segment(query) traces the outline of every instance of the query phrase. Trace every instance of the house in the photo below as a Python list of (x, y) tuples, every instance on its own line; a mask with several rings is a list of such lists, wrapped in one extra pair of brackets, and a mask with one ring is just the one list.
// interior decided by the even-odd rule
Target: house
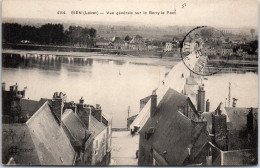
[(129, 43), (129, 49), (139, 51), (147, 50), (148, 48), (145, 43)]
[(145, 40), (144, 40), (142, 36), (138, 35), (134, 35), (136, 36), (133, 36), (132, 40), (130, 40), (130, 43), (140, 43), (138, 44), (143, 43), (144, 43)]
[[(157, 96), (154, 91), (151, 97), (150, 116), (140, 131), (139, 151), (138, 166), (149, 166), (153, 165), (158, 166), (196, 166), (200, 165), (205, 166), (210, 166), (253, 165), (257, 164), (257, 157), (258, 109), (248, 108), (224, 107), (221, 102), (215, 111), (209, 112), (209, 100), (206, 101), (206, 112), (204, 112), (205, 108), (205, 91), (200, 86), (198, 90), (197, 110), (189, 97), (169, 88), (157, 106)], [(187, 79), (186, 84), (196, 84), (193, 80)]]
[(132, 39), (131, 41), (130, 39), (129, 45), (129, 49), (139, 51), (148, 50), (148, 48), (145, 42), (145, 40), (142, 36), (138, 35), (135, 35)]
[(26, 88), (22, 89), (24, 90), (19, 90), (17, 84), (10, 86), (10, 90), (6, 90), (6, 84), (2, 82), (2, 105), (3, 111), (2, 115), (3, 115), (2, 119), (3, 123), (24, 123), (42, 106), (45, 102), (49, 100), (50, 99), (43, 99), (43, 98), (38, 101), (28, 99), (24, 99), (26, 91), (25, 92)]
[(248, 108), (222, 107), (224, 106), (221, 102), (216, 110), (212, 112), (206, 112), (202, 114), (207, 120), (207, 128), (211, 139), (208, 143), (204, 148), (207, 152), (207, 156), (201, 156), (205, 154), (200, 154), (199, 153), (200, 157), (204, 157), (203, 165), (214, 166), (235, 166), (256, 165), (258, 160), (257, 155), (257, 127), (258, 109)]
[(151, 96), (148, 96), (140, 100), (140, 112), (142, 110), (145, 105), (146, 105), (149, 100), (150, 100)]
[(221, 54), (222, 56), (225, 55), (233, 55), (233, 49), (231, 48), (227, 48), (223, 47), (221, 50)]
[(148, 51), (152, 50), (156, 50), (160, 47), (152, 44), (148, 44), (150, 45), (147, 45), (147, 49)]
[(165, 45), (164, 51), (166, 52), (174, 50), (173, 49), (173, 44), (170, 42), (166, 42)]
[[(77, 104), (73, 102), (66, 102), (66, 94), (55, 92), (52, 99), (41, 99), (39, 102), (35, 101), (23, 100), (22, 98), (25, 93), (19, 94), (17, 85), (10, 87), (10, 91), (6, 91), (4, 87), (1, 88), (6, 97), (12, 102), (10, 106), (9, 102), (2, 105), (6, 111), (2, 113), (5, 114), (3, 129), (5, 133), (3, 136), (3, 143), (5, 147), (2, 152), (4, 158), (3, 163), (6, 164), (10, 163), (20, 165), (108, 165), (111, 157), (111, 142), (112, 134), (111, 130), (112, 124), (112, 118), (102, 110), (100, 105), (93, 106), (84, 104), (84, 99), (81, 98), (79, 103)], [(23, 115), (29, 116), (24, 120), (20, 120)], [(22, 107), (26, 105), (26, 109)], [(15, 137), (17, 140), (13, 140)]]
[(139, 151), (138, 166), (149, 166), (153, 165), (158, 166), (166, 166), (187, 165), (191, 163), (197, 163), (197, 160), (194, 159), (203, 147), (203, 146), (207, 144), (208, 134), (206, 128), (207, 124), (205, 119), (201, 118), (200, 114), (196, 110), (190, 99), (182, 94), (170, 88), (166, 93), (159, 104), (157, 106), (157, 96), (154, 91), (151, 97), (150, 117), (140, 131)]
[(113, 37), (112, 42), (114, 50), (115, 49), (125, 49), (125, 45), (126, 47), (124, 40), (123, 40), (118, 37)]
[(99, 48), (110, 48), (108, 47), (112, 44), (111, 43), (108, 39), (102, 38), (98, 38), (100, 39), (97, 39), (96, 43), (96, 47)]
[(3, 164), (7, 164), (10, 160), (17, 165), (53, 165), (65, 165), (70, 166), (75, 165), (77, 156), (69, 140), (64, 131), (60, 126), (52, 112), (49, 102), (45, 102), (34, 114), (26, 123), (21, 123), (3, 124), (3, 135), (2, 139), (3, 145), (2, 153), (3, 159)]

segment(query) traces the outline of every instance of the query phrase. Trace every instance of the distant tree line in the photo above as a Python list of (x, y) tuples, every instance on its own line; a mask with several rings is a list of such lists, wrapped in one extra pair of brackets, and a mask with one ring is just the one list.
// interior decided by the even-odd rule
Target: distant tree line
[(250, 55), (257, 55), (256, 51), (258, 48), (258, 40), (253, 40), (255, 41), (251, 41), (245, 44), (242, 44), (234, 47), (233, 50), (235, 52), (239, 49), (241, 49), (246, 52)]
[(3, 42), (8, 43), (24, 43), (43, 44), (47, 45), (51, 44), (62, 45), (73, 45), (84, 46), (93, 47), (94, 45), (94, 40), (96, 36), (96, 29), (92, 28), (86, 28), (79, 26), (71, 26), (67, 29), (69, 30), (64, 30), (64, 28), (62, 24), (45, 24), (40, 27), (29, 26), (27, 25), (23, 26), (19, 24), (15, 23), (3, 23), (2, 26), (2, 32)]

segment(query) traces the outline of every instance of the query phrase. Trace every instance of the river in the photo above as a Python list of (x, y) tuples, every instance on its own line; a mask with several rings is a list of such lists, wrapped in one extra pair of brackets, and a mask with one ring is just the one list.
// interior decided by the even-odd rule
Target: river
[[(61, 61), (55, 60), (41, 60), (33, 58), (24, 58), (17, 55), (3, 60), (2, 77), (2, 82), (6, 82), (7, 86), (18, 83), (20, 89), (27, 86), (26, 97), (35, 100), (42, 98), (51, 98), (54, 92), (61, 91), (67, 94), (67, 101), (71, 101), (78, 102), (82, 95), (85, 100), (85, 103), (94, 105), (99, 103), (105, 112), (113, 116), (113, 127), (118, 128), (126, 127), (126, 119), (128, 115), (128, 106), (130, 106), (130, 116), (139, 113), (139, 100), (151, 94), (153, 89), (158, 88), (159, 81), (163, 79), (165, 73), (171, 70), (169, 68), (177, 63), (173, 61), (169, 67), (159, 63), (158, 65), (150, 64), (157, 58), (146, 58), (133, 63), (130, 59), (113, 59), (113, 57), (102, 57), (80, 58), (71, 60), (67, 59)], [(234, 97), (238, 99), (237, 103), (237, 107), (258, 107), (258, 73), (235, 73), (223, 74), (219, 73), (208, 77), (204, 81), (206, 93), (206, 99), (209, 99), (211, 104), (211, 110), (214, 110), (220, 101), (225, 102), (228, 95), (228, 83), (231, 82), (231, 99)], [(163, 62), (159, 58), (157, 62)]]

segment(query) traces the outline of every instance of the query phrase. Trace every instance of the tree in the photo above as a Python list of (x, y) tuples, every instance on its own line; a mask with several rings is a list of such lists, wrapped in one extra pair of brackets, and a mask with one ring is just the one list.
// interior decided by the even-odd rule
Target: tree
[(14, 23), (6, 23), (1, 25), (4, 27), (2, 27), (3, 39), (4, 42), (13, 43), (17, 43), (21, 42), (22, 38), (22, 26), (20, 24)]
[(90, 29), (89, 30), (89, 34), (91, 39), (95, 38), (96, 36), (96, 29), (92, 28)]
[(204, 40), (212, 38), (213, 34), (213, 29), (209, 28), (203, 28), (205, 29), (201, 29), (200, 33), (202, 37)]
[(130, 41), (131, 39), (129, 35), (128, 34), (125, 38), (125, 41)]
[(255, 29), (250, 29), (250, 33), (251, 33), (253, 39), (254, 32), (255, 34)]

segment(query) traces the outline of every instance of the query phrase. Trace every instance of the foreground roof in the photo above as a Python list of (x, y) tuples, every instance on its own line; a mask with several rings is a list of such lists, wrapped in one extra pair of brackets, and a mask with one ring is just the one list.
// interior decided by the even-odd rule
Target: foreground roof
[(105, 129), (106, 129), (106, 127), (103, 123), (98, 121), (96, 118), (91, 115), (90, 116), (90, 120), (89, 131), (93, 132), (94, 137), (95, 137)]
[(185, 160), (188, 156), (188, 148), (192, 148), (196, 143), (200, 142), (199, 146), (203, 147), (203, 145), (207, 143), (207, 136), (206, 132), (202, 132), (202, 128), (198, 128), (193, 134), (196, 134), (197, 138), (196, 137), (197, 141), (193, 142), (191, 141), (192, 121), (177, 110), (179, 106), (183, 106), (186, 101), (189, 101), (188, 97), (185, 96), (172, 89), (169, 89), (164, 96), (158, 106), (158, 110), (154, 116), (148, 120), (139, 133), (143, 134), (151, 128), (155, 128), (154, 134), (144, 143), (148, 143), (159, 153), (166, 153), (162, 156), (168, 163), (168, 165), (182, 165)]
[(70, 143), (70, 142), (62, 128), (58, 124), (53, 115), (49, 106), (48, 102), (45, 102), (43, 106), (25, 123), (28, 127), (33, 141), (38, 155), (39, 160), (41, 165), (72, 165), (74, 161), (75, 152), (73, 148)]
[[(156, 92), (158, 96), (158, 98), (157, 102), (159, 103), (166, 92), (169, 88), (173, 89), (179, 92), (179, 93), (183, 92), (185, 83), (186, 83), (186, 78), (188, 78), (190, 76), (191, 72), (181, 61), (175, 65), (171, 70), (167, 76), (164, 80), (164, 84), (161, 84), (158, 88)], [(149, 100), (142, 110), (141, 110), (139, 114), (131, 125), (130, 126), (132, 130), (135, 127), (133, 126), (140, 127), (140, 129), (141, 129), (148, 119), (150, 115), (149, 112), (150, 103), (151, 101)], [(195, 65), (198, 61), (200, 59), (195, 57), (197, 56), (193, 53), (186, 57), (187, 59), (186, 64), (190, 66), (190, 67), (192, 70), (194, 66), (195, 68)]]
[(12, 156), (12, 162), (18, 165), (73, 165), (75, 154), (75, 152), (70, 143), (70, 142), (62, 128), (58, 124), (53, 115), (49, 106), (48, 102), (45, 102), (26, 123), (20, 124), (3, 124), (3, 163), (7, 163)]
[(64, 126), (65, 126), (68, 131), (69, 136), (72, 144), (74, 145), (72, 146), (82, 146), (85, 141), (91, 136), (91, 132), (87, 130), (87, 128), (83, 122), (75, 115), (74, 111), (70, 109), (66, 109), (62, 117), (62, 122)]
[[(226, 107), (225, 109), (232, 125), (232, 129), (239, 130), (241, 130), (246, 129), (247, 123), (247, 116), (251, 108), (242, 108), (230, 107)], [(253, 108), (253, 114), (255, 117), (253, 118), (257, 120), (258, 116), (258, 108)]]
[[(2, 137), (2, 159), (3, 164), (11, 163), (19, 165), (39, 165), (41, 164), (39, 159), (35, 145), (31, 136), (30, 131), (28, 127), (25, 123), (21, 124), (16, 123), (18, 124), (3, 124), (2, 127), (2, 132), (3, 130)], [(13, 158), (10, 160), (11, 156)]]

